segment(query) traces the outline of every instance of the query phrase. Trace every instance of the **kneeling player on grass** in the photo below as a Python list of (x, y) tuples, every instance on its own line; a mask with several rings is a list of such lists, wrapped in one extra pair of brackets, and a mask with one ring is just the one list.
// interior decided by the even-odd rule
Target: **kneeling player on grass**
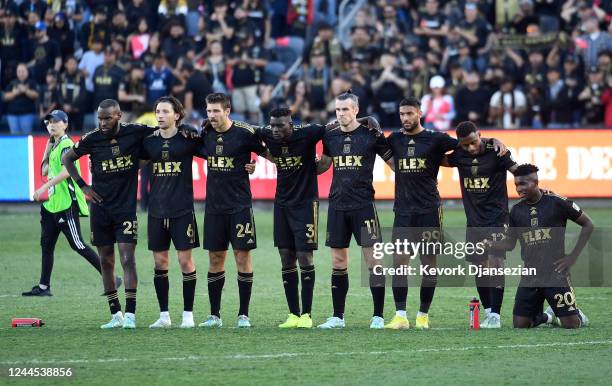
[[(137, 276), (135, 258), (135, 251), (137, 240), (137, 219), (136, 215), (139, 157), (143, 139), (157, 128), (131, 123), (120, 123), (122, 114), (117, 100), (107, 99), (101, 102), (97, 112), (99, 123), (99, 128), (85, 134), (77, 144), (63, 156), (62, 160), (70, 175), (92, 201), (91, 210), (91, 232), (92, 244), (96, 246), (101, 260), (102, 278), (112, 317), (111, 321), (100, 327), (105, 329), (120, 327), (131, 329), (135, 328)], [(114, 243), (118, 244), (121, 264), (124, 272), (126, 301), (125, 320), (121, 311), (121, 306), (118, 298), (114, 272), (115, 260)], [(93, 186), (88, 186), (79, 175), (74, 163), (77, 159), (89, 153), (93, 182)]]
[[(466, 242), (478, 242), (485, 238), (492, 238), (496, 239), (504, 236), (509, 223), (508, 198), (506, 179), (507, 171), (514, 172), (518, 166), (511, 156), (509, 151), (500, 157), (490, 140), (481, 138), (479, 129), (471, 122), (467, 121), (459, 124), (456, 129), (457, 138), (460, 146), (450, 154), (446, 155), (442, 162), (442, 166), (457, 167), (459, 173), (463, 204), (467, 220)], [(500, 314), (504, 291), (504, 276), (500, 275), (490, 276), (482, 276), (476, 275), (475, 280), (481, 303), (485, 309), (486, 316), (481, 324), (481, 328), (501, 328)], [(482, 254), (474, 254), (469, 256), (465, 259), (480, 266), (499, 268), (504, 267), (505, 252), (489, 248)]]
[[(507, 238), (498, 242), (485, 241), (494, 247), (509, 250), (513, 249), (518, 238), (521, 246), (521, 256), (527, 268), (536, 268), (536, 276), (523, 276), (517, 290), (513, 314), (513, 324), (515, 328), (526, 328), (535, 327), (543, 323), (550, 324), (554, 322), (565, 328), (577, 328), (587, 325), (589, 319), (577, 308), (575, 295), (569, 280), (569, 269), (573, 266), (589, 239), (594, 227), (590, 218), (574, 202), (553, 194), (540, 190), (538, 185), (537, 166), (525, 164), (517, 167), (514, 173), (516, 189), (521, 199), (510, 211), (510, 227)], [(568, 218), (582, 227), (577, 243), (569, 254), (565, 254), (565, 229)], [(546, 311), (542, 312), (545, 299), (549, 305)]]
[(253, 270), (250, 250), (256, 249), (256, 236), (249, 177), (244, 167), (249, 164), (252, 152), (260, 155), (268, 154), (267, 149), (260, 142), (254, 128), (243, 122), (233, 121), (229, 118), (231, 107), (230, 96), (214, 92), (206, 97), (208, 122), (204, 126), (203, 134), (207, 159), (206, 204), (204, 218), (204, 249), (209, 250), (208, 286), (211, 314), (199, 327), (222, 327), (220, 315), (221, 297), (225, 279), (225, 261), (229, 244), (232, 244), (238, 272), (238, 284), (240, 304), (237, 321), (238, 327), (251, 327), (248, 315), (253, 279)]
[[(29, 291), (21, 293), (25, 296), (52, 296), (50, 288), (50, 282), (54, 258), (54, 250), (60, 232), (65, 235), (71, 248), (87, 260), (97, 271), (101, 272), (99, 257), (91, 248), (82, 241), (79, 217), (90, 215), (83, 193), (62, 165), (61, 156), (72, 148), (73, 142), (66, 133), (68, 126), (68, 117), (66, 113), (60, 110), (55, 110), (45, 117), (45, 123), (50, 136), (43, 158), (42, 167), (42, 175), (48, 177), (48, 181), (34, 193), (34, 200), (39, 201), (42, 194), (48, 190), (48, 200), (41, 205), (41, 234), (42, 266), (39, 284), (35, 286)], [(77, 163), (77, 172), (79, 167)]]

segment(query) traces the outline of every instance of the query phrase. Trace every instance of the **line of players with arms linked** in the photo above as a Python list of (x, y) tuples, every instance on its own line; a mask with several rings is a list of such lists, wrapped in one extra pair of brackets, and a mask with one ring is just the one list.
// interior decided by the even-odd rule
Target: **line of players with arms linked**
[[(407, 329), (410, 325), (407, 315), (408, 276), (394, 274), (391, 285), (396, 312), (388, 324), (383, 321), (386, 276), (374, 274), (373, 244), (381, 241), (381, 231), (374, 199), (373, 168), (377, 154), (395, 171), (394, 237), (420, 241), (424, 232), (440, 240), (442, 221), (441, 200), (436, 186), (439, 166), (458, 168), (467, 223), (467, 241), (486, 241), (487, 253), (467, 257), (470, 262), (487, 267), (504, 267), (505, 250), (513, 250), (518, 238), (526, 267), (536, 266), (554, 280), (545, 287), (530, 284), (524, 276), (516, 294), (513, 316), (514, 327), (524, 328), (557, 324), (570, 329), (586, 325), (588, 319), (577, 307), (568, 272), (589, 239), (593, 226), (591, 219), (575, 203), (539, 188), (536, 165), (517, 165), (501, 141), (481, 137), (473, 122), (463, 122), (456, 127), (457, 140), (446, 134), (422, 128), (420, 103), (415, 97), (402, 100), (399, 107), (402, 129), (385, 137), (373, 117), (358, 119), (359, 99), (349, 91), (335, 98), (336, 121), (327, 125), (293, 125), (289, 108), (272, 110), (268, 127), (258, 128), (230, 119), (231, 104), (228, 95), (216, 93), (206, 96), (207, 117), (200, 132), (187, 125), (180, 125), (185, 110), (174, 97), (161, 97), (154, 106), (159, 127), (120, 122), (121, 114), (118, 102), (106, 99), (98, 107), (99, 128), (84, 135), (73, 147), (65, 132), (64, 113), (55, 111), (47, 117), (48, 128), (57, 143), (67, 141), (60, 156), (64, 167), (35, 194), (67, 181), (75, 202), (85, 194), (91, 201), (91, 242), (97, 247), (104, 288), (112, 317), (102, 328), (135, 328), (137, 278), (134, 253), (137, 239), (136, 199), (139, 166), (147, 162), (153, 163), (148, 218), (148, 247), (153, 253), (155, 264), (154, 284), (160, 308), (160, 317), (150, 328), (171, 328), (168, 306), (169, 281), (168, 276), (170, 242), (176, 248), (183, 277), (184, 308), (181, 327), (195, 327), (193, 308), (197, 276), (191, 250), (200, 246), (193, 198), (192, 157), (207, 159), (206, 203), (204, 217), (203, 246), (209, 253), (208, 284), (210, 315), (199, 327), (221, 327), (221, 296), (225, 281), (225, 260), (230, 243), (235, 257), (239, 294), (238, 327), (250, 327), (249, 308), (253, 278), (252, 251), (257, 245), (248, 172), (252, 174), (251, 152), (274, 162), (277, 168), (277, 185), (274, 206), (274, 243), (279, 252), (289, 315), (279, 328), (311, 328), (315, 269), (312, 252), (318, 248), (318, 223), (319, 209), (317, 176), (333, 166), (325, 244), (331, 249), (332, 265), (331, 285), (333, 313), (319, 328), (345, 328), (345, 303), (349, 285), (349, 243), (354, 236), (370, 273), (369, 282), (374, 307), (370, 328)], [(479, 297), (487, 313), (482, 328), (501, 328), (500, 314), (504, 291), (504, 276), (475, 277)], [(420, 303), (414, 327), (424, 329), (431, 327), (428, 314), (436, 289), (437, 275), (424, 274), (420, 284)], [(519, 228), (544, 228), (557, 229), (555, 236), (545, 242), (531, 243), (517, 233)], [(581, 226), (580, 237), (569, 255), (564, 251), (564, 230), (568, 219)], [(125, 316), (121, 310), (115, 273), (115, 242), (124, 274)], [(513, 173), (517, 191), (522, 200), (509, 211), (505, 172)], [(90, 157), (93, 186), (87, 185), (79, 174), (77, 159), (85, 155)], [(420, 255), (421, 264), (436, 267), (436, 255)], [(88, 209), (73, 204), (68, 210), (71, 220)], [(394, 255), (394, 266), (409, 265), (410, 256)], [(318, 159), (315, 145), (322, 140), (324, 153)], [(31, 292), (44, 292), (45, 288), (34, 287)], [(543, 312), (545, 299), (550, 306)]]

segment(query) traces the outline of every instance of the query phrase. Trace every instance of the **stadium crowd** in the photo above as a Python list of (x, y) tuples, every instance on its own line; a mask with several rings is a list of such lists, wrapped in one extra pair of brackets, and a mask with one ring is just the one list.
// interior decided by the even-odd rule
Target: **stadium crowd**
[[(403, 97), (414, 96), (422, 100), (424, 127), (441, 131), (452, 129), (458, 122), (470, 120), (481, 126), (552, 128), (595, 126), (612, 126), (612, 37), (612, 2), (608, 0), (500, 0), (369, 0), (356, 10), (347, 26), (339, 26), (338, 0), (0, 0), (0, 131), (21, 134), (46, 131), (39, 120), (58, 107), (68, 112), (74, 131), (89, 130), (97, 124), (94, 112), (102, 99), (118, 99), (127, 121), (155, 122), (151, 104), (162, 95), (174, 95), (185, 104), (188, 120), (194, 123), (203, 119), (205, 98), (211, 92), (229, 92), (232, 96), (232, 110), (236, 117), (258, 125), (264, 122), (268, 111), (283, 104), (290, 107), (296, 120), (322, 123), (333, 117), (333, 97), (351, 88), (360, 98), (360, 115), (375, 114), (384, 128), (399, 128), (398, 104)], [(288, 71), (299, 57), (303, 61), (296, 71)]]

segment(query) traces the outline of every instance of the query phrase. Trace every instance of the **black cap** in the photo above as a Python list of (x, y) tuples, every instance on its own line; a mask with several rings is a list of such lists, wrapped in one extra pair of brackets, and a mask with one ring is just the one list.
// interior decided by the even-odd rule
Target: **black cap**
[(68, 123), (68, 117), (66, 113), (64, 111), (60, 110), (54, 110), (45, 116), (45, 120), (56, 119), (54, 120), (63, 121), (67, 123)]

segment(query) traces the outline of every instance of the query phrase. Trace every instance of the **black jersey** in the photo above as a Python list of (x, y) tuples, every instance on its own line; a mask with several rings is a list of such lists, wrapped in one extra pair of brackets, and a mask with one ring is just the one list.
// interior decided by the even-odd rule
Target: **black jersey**
[(391, 158), (391, 150), (382, 132), (370, 130), (365, 126), (361, 125), (351, 132), (344, 132), (339, 128), (326, 131), (323, 140), (323, 153), (332, 158), (333, 166), (333, 175), (329, 198), (330, 207), (337, 210), (348, 210), (359, 209), (372, 204), (374, 199), (373, 176), (373, 168), (377, 153), (386, 161)]
[(150, 135), (144, 139), (141, 158), (150, 160), (152, 172), (150, 182), (150, 192), (148, 210), (151, 216), (157, 218), (176, 218), (193, 211), (193, 205), (194, 199), (193, 194), (192, 161), (194, 155), (202, 156), (203, 146), (203, 138), (190, 139), (177, 132), (172, 138)]
[(429, 130), (425, 130), (415, 135), (410, 135), (402, 131), (392, 133), (388, 139), (394, 159), (395, 167), (395, 194), (394, 211), (400, 214), (427, 213), (440, 206), (440, 198), (437, 186), (437, 176), (441, 162), (446, 152), (455, 149), (458, 145), (458, 141), (447, 134)]
[(119, 123), (119, 130), (113, 137), (105, 136), (98, 128), (84, 135), (74, 146), (75, 153), (79, 156), (90, 154), (90, 167), (93, 179), (92, 187), (103, 199), (101, 206), (112, 213), (135, 213), (137, 200), (138, 172), (140, 152), (143, 138), (150, 134), (155, 129), (141, 124)]
[(516, 164), (509, 151), (503, 156), (499, 157), (492, 143), (483, 141), (482, 144), (483, 150), (480, 154), (473, 156), (462, 148), (458, 148), (447, 157), (449, 165), (458, 168), (464, 208), (468, 226), (488, 226), (494, 224), (497, 219), (508, 214), (508, 199), (506, 178), (508, 169)]
[(273, 139), (271, 127), (267, 126), (259, 130), (259, 135), (270, 151), (277, 169), (277, 182), (275, 200), (275, 204), (284, 207), (295, 207), (310, 203), (318, 198), (318, 186), (316, 164), (315, 160), (316, 154), (316, 145), (323, 137), (325, 133), (325, 126), (314, 125), (293, 125), (293, 132), (289, 138), (283, 141)]
[(252, 206), (252, 198), (248, 173), (245, 169), (245, 165), (251, 160), (251, 152), (262, 155), (266, 150), (259, 139), (253, 127), (243, 122), (233, 121), (229, 129), (222, 133), (211, 128), (204, 131), (203, 135), (207, 157), (206, 205), (205, 212), (213, 214), (232, 214)]
[(565, 256), (565, 230), (568, 219), (574, 221), (582, 214), (582, 210), (574, 202), (553, 194), (543, 193), (541, 199), (536, 203), (531, 204), (523, 200), (519, 202), (510, 210), (510, 229), (509, 236), (514, 240), (518, 239), (521, 246), (521, 255), (526, 267), (536, 267), (538, 277), (542, 278), (553, 273), (553, 262)]

